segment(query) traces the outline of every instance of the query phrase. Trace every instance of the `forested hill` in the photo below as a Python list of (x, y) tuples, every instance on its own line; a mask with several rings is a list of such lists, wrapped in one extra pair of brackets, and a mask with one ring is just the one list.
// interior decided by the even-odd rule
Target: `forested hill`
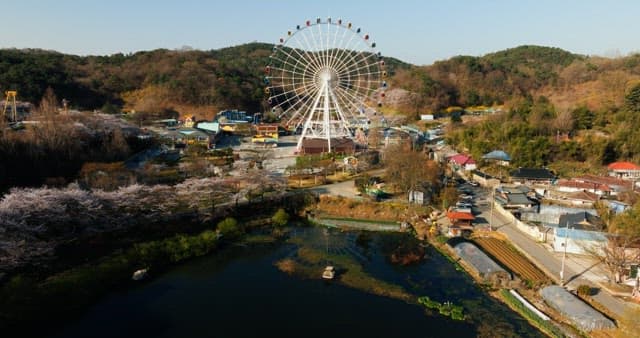
[(621, 106), (626, 91), (632, 83), (640, 78), (640, 54), (614, 59), (598, 57), (589, 57), (570, 53), (558, 48), (534, 46), (521, 46), (479, 57), (459, 56), (427, 66), (413, 68), (404, 72), (398, 72), (394, 78), (393, 85), (419, 94), (424, 99), (405, 103), (404, 110), (425, 111), (436, 111), (448, 106), (472, 106), (482, 104), (486, 105), (508, 103), (518, 99), (545, 96), (559, 109), (571, 109), (582, 105), (594, 110), (609, 109)]
[[(106, 104), (153, 113), (176, 111), (183, 113), (213, 113), (221, 109), (234, 108), (255, 112), (264, 109), (263, 70), (268, 63), (272, 44), (251, 43), (243, 45), (210, 51), (160, 49), (129, 54), (116, 54), (108, 56), (73, 56), (50, 51), (5, 49), (0, 51), (0, 90), (17, 89), (21, 100), (38, 104), (47, 87), (52, 87), (57, 97), (69, 99), (72, 107), (83, 109), (98, 109)], [(400, 93), (404, 98), (400, 100), (390, 100), (390, 109), (412, 115), (423, 112), (435, 112), (449, 106), (462, 106), (499, 104), (523, 98), (545, 96), (558, 108), (571, 108), (582, 105), (595, 109), (607, 109), (620, 106), (629, 83), (640, 78), (640, 55), (612, 59), (581, 56), (556, 48), (533, 46), (522, 46), (478, 57), (458, 56), (426, 66), (413, 66), (392, 58), (385, 58), (390, 76), (391, 88), (408, 90)]]
[[(18, 89), (19, 99), (38, 104), (47, 87), (51, 87), (58, 98), (70, 100), (72, 106), (81, 109), (100, 109), (106, 104), (148, 112), (178, 111), (182, 113), (207, 112), (211, 114), (225, 108), (235, 108), (253, 112), (261, 111), (265, 100), (263, 79), (264, 69), (268, 64), (273, 45), (260, 43), (251, 43), (238, 46), (209, 51), (160, 49), (127, 55), (93, 56), (82, 57), (62, 54), (54, 51), (5, 49), (0, 51), (0, 90)], [(395, 66), (406, 67), (410, 65), (388, 58), (387, 63), (392, 70)]]

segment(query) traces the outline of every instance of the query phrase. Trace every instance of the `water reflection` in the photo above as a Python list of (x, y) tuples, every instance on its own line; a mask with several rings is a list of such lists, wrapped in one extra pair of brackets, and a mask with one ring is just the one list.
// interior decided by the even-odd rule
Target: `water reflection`
[[(147, 337), (252, 337), (265, 336), (292, 337), (363, 336), (374, 337), (389, 336), (448, 337), (543, 336), (517, 315), (479, 290), (467, 276), (456, 270), (449, 262), (430, 247), (423, 248), (408, 235), (352, 232), (314, 228), (299, 228), (292, 231), (287, 243), (256, 246), (234, 246), (209, 256), (186, 263), (134, 289), (112, 294), (93, 307), (81, 318), (58, 333), (54, 337)], [(395, 287), (408, 297), (428, 296), (437, 301), (450, 301), (464, 306), (471, 319), (465, 322), (455, 321), (437, 314), (425, 314), (424, 308), (408, 298), (377, 296), (375, 288)], [(404, 252), (422, 251), (425, 258), (412, 264), (402, 265), (392, 263), (392, 255), (400, 249)], [(306, 274), (288, 274), (278, 269), (277, 263), (289, 259), (312, 272)], [(320, 278), (326, 260), (342, 269), (342, 275), (329, 283)], [(374, 284), (373, 289), (361, 288), (359, 283)]]

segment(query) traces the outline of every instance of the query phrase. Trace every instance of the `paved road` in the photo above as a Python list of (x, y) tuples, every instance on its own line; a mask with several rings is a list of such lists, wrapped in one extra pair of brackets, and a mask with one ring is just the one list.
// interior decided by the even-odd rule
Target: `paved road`
[[(527, 235), (518, 230), (513, 223), (497, 212), (493, 212), (492, 225), (500, 232), (506, 235), (514, 245), (520, 249), (523, 253), (551, 277), (559, 284), (560, 280), (560, 272), (562, 268), (562, 253), (554, 253)], [(573, 255), (567, 255), (565, 262), (564, 273), (567, 289), (577, 289), (578, 285), (586, 284), (598, 289), (595, 278), (603, 278), (595, 273), (590, 273), (593, 267), (590, 266), (584, 267), (584, 261), (570, 257)], [(619, 318), (623, 316), (627, 312), (631, 305), (613, 296), (606, 289), (600, 289), (597, 294), (593, 296), (594, 300), (608, 309), (612, 313)], [(490, 211), (484, 207), (480, 215), (489, 221), (490, 216)], [(588, 276), (591, 280), (584, 278)]]

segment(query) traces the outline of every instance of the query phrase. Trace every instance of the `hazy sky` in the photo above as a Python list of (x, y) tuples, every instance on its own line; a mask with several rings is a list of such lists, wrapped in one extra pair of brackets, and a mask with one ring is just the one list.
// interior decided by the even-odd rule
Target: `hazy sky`
[(407, 0), (384, 1), (334, 0), (312, 1), (296, 0), (227, 0), (223, 1), (167, 0), (40, 0), (0, 0), (0, 48), (40, 48), (81, 55), (100, 55), (162, 48), (175, 49), (184, 46), (207, 50), (231, 46), (254, 41), (275, 42), (290, 29), (308, 19), (332, 17), (350, 21), (370, 34), (383, 54), (416, 64), (427, 64), (456, 55), (479, 55), (525, 44), (532, 44), (559, 47), (579, 54), (614, 56), (640, 51), (640, 1), (542, 0), (521, 1)]

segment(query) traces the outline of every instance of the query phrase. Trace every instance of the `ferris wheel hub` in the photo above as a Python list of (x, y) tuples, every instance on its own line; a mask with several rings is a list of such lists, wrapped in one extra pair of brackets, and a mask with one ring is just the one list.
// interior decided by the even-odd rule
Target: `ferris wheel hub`
[(318, 85), (321, 86), (326, 83), (326, 84), (330, 86), (334, 86), (337, 79), (338, 79), (338, 75), (336, 71), (334, 69), (327, 67), (323, 67), (323, 68), (319, 70), (317, 77), (318, 81)]

